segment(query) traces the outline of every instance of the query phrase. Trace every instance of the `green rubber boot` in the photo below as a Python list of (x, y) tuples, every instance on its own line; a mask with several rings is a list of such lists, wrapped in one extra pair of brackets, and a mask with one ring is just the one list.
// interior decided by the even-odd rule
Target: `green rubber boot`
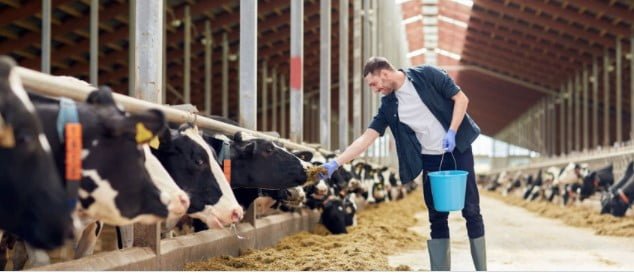
[(487, 271), (486, 253), (486, 249), (485, 238), (484, 236), (474, 239), (470, 239), (470, 245), (471, 253), (474, 264), (476, 271)]
[(430, 259), (431, 271), (450, 271), (451, 266), (450, 247), (450, 239), (432, 239), (427, 241), (427, 245), (429, 253)]

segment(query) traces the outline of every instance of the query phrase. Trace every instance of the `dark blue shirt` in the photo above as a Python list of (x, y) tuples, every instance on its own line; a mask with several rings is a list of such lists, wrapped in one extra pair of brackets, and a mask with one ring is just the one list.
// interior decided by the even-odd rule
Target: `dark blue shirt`
[[(399, 161), (399, 172), (402, 182), (409, 182), (419, 175), (422, 170), (421, 146), (414, 131), (408, 126), (400, 121), (398, 115), (398, 100), (393, 92), (381, 98), (381, 106), (369, 126), (383, 136), (388, 125), (394, 137)], [(402, 69), (415, 88), (422, 100), (446, 131), (449, 129), (453, 114), (454, 102), (451, 98), (461, 90), (448, 75), (445, 71), (433, 66), (424, 65), (417, 67)], [(456, 136), (456, 149), (462, 152), (470, 148), (471, 144), (481, 132), (478, 126), (467, 113), (458, 129)]]

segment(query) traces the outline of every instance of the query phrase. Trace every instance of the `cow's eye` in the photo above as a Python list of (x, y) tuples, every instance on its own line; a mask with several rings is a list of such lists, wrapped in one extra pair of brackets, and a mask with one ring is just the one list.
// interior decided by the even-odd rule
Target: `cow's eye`
[(204, 164), (204, 161), (202, 159), (198, 159), (195, 161), (196, 165), (201, 166), (205, 165)]
[(272, 146), (268, 146), (266, 149), (266, 152), (269, 153), (273, 153), (275, 149), (275, 147), (271, 145)]

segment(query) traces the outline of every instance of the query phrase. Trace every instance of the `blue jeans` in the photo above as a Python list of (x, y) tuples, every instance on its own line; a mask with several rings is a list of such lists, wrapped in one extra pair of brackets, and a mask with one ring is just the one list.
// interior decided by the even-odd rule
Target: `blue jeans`
[[(480, 213), (479, 200), (479, 193), (476, 185), (474, 167), (474, 161), (471, 147), (461, 154), (457, 149), (453, 151), (458, 170), (468, 171), (465, 200), (465, 204), (461, 214), (465, 218), (469, 239), (478, 238), (484, 236), (484, 226), (482, 217)], [(422, 155), (423, 165), (423, 186), (424, 198), (428, 211), (431, 230), (431, 239), (448, 239), (450, 236), (448, 224), (448, 218), (449, 212), (439, 212), (434, 209), (433, 199), (428, 174), (430, 172), (438, 171), (442, 155)], [(455, 170), (454, 161), (450, 153), (445, 153), (442, 165), (442, 170)]]

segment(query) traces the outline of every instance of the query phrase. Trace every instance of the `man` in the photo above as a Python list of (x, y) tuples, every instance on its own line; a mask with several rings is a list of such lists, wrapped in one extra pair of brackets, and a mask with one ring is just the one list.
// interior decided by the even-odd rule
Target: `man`
[(472, 256), (476, 270), (486, 271), (486, 254), (483, 223), (479, 205), (479, 196), (475, 180), (474, 165), (471, 144), (480, 133), (480, 129), (467, 113), (468, 98), (445, 72), (435, 67), (425, 65), (411, 68), (395, 70), (388, 60), (382, 57), (372, 57), (366, 62), (363, 74), (366, 82), (372, 90), (383, 95), (380, 108), (365, 133), (358, 138), (340, 155), (323, 166), (328, 172), (322, 177), (330, 177), (339, 166), (352, 160), (366, 150), (385, 130), (389, 126), (395, 140), (399, 162), (400, 177), (403, 182), (410, 182), (423, 171), (423, 191), (431, 225), (431, 240), (427, 241), (432, 270), (450, 270), (450, 247), (448, 221), (448, 212), (438, 212), (434, 208), (428, 173), (439, 170), (441, 159), (444, 155), (442, 170), (464, 170), (469, 172), (467, 180), (465, 204), (462, 214), (466, 221)]

